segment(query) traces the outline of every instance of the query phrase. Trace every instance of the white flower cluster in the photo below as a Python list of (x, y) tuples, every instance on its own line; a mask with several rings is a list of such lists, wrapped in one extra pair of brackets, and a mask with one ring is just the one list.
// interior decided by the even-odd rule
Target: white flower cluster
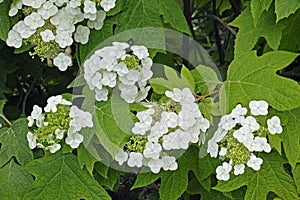
[(195, 98), (190, 89), (186, 88), (182, 89), (174, 88), (173, 91), (166, 91), (165, 94), (169, 99), (168, 103), (161, 105), (156, 104), (152, 105), (148, 105), (150, 108), (144, 111), (138, 112), (136, 115), (139, 121), (135, 123), (134, 127), (132, 129), (134, 136), (141, 137), (144, 145), (140, 148), (140, 152), (131, 151), (130, 145), (124, 148), (127, 152), (120, 148), (114, 159), (121, 165), (127, 161), (128, 166), (133, 167), (140, 167), (143, 165), (148, 166), (153, 173), (158, 173), (162, 168), (165, 170), (176, 170), (177, 168), (176, 158), (173, 156), (168, 156), (168, 151), (179, 149), (188, 149), (190, 143), (196, 143), (199, 141), (199, 137), (203, 137), (210, 125), (209, 121), (202, 116), (198, 106), (195, 102)]
[[(53, 53), (53, 49), (44, 49), (47, 44), (55, 43), (60, 51), (73, 44), (74, 40), (79, 43), (85, 44), (89, 41), (90, 29), (100, 30), (103, 26), (103, 22), (106, 16), (106, 12), (115, 7), (115, 0), (89, 0), (52, 0), (48, 1), (44, 0), (20, 0), (12, 2), (9, 14), (11, 17), (16, 15), (20, 9), (23, 9), (25, 16), (24, 20), (21, 20), (16, 23), (8, 33), (7, 45), (12, 47), (19, 48), (23, 45), (23, 41), (24, 39), (34, 43), (33, 45), (40, 45), (40, 47), (34, 50), (39, 51), (47, 51), (42, 53), (49, 59), (54, 59), (54, 65), (58, 67), (61, 71), (65, 71), (72, 64), (70, 58), (63, 54), (58, 54), (58, 52), (54, 55), (48, 55)], [(86, 20), (86, 25), (75, 25)], [(98, 3), (104, 10), (98, 9), (97, 5)], [(35, 40), (30, 40), (31, 38), (35, 38)]]
[(245, 164), (249, 167), (257, 171), (259, 170), (263, 160), (255, 156), (254, 152), (264, 152), (268, 153), (271, 151), (271, 147), (266, 138), (268, 134), (282, 133), (282, 127), (278, 116), (274, 116), (270, 119), (267, 120), (267, 128), (262, 126), (255, 117), (261, 115), (268, 115), (268, 102), (261, 100), (259, 101), (251, 101), (249, 104), (251, 115), (247, 116), (247, 109), (240, 104), (235, 107), (230, 114), (222, 116), (217, 129), (212, 138), (208, 142), (208, 147), (207, 151), (211, 157), (216, 157), (219, 155), (222, 160), (226, 159), (230, 162), (225, 162), (216, 169), (217, 179), (226, 181), (229, 180), (231, 171), (233, 166), (235, 175), (244, 174)]
[(106, 101), (108, 97), (109, 88), (115, 88), (117, 85), (121, 92), (121, 96), (126, 102), (131, 103), (143, 100), (147, 95), (150, 88), (147, 84), (147, 81), (151, 78), (153, 74), (151, 70), (152, 60), (149, 56), (148, 49), (143, 46), (137, 46), (135, 45), (131, 46), (127, 43), (113, 42), (113, 46), (108, 46), (98, 50), (88, 59), (84, 62), (84, 77), (91, 90), (95, 90), (95, 99), (98, 101)]
[(81, 110), (76, 106), (69, 101), (63, 99), (61, 95), (56, 96), (52, 96), (47, 100), (47, 104), (44, 108), (45, 113), (43, 113), (42, 108), (36, 105), (33, 106), (33, 110), (30, 116), (27, 117), (28, 121), (28, 126), (31, 127), (35, 126), (32, 131), (27, 133), (27, 138), (30, 149), (38, 148), (42, 148), (48, 150), (52, 153), (56, 153), (61, 147), (60, 141), (67, 135), (65, 139), (65, 143), (69, 145), (73, 149), (78, 147), (83, 141), (83, 136), (79, 132), (82, 128), (87, 127), (93, 127), (93, 123), (91, 114), (89, 112), (85, 112)]

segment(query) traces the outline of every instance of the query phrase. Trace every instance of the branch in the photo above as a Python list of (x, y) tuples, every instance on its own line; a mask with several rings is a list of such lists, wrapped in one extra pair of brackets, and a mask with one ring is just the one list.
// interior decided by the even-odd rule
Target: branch
[(6, 123), (10, 126), (12, 126), (12, 124), (4, 115), (0, 114), (0, 117), (3, 118)]
[(217, 16), (210, 14), (209, 14), (206, 16), (217, 21), (223, 26), (227, 29), (235, 36), (237, 35), (236, 31), (232, 28), (225, 22)]

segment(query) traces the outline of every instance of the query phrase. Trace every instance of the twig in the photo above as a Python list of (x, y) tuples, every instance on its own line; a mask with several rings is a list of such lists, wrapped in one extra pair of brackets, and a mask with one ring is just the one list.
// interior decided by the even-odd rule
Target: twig
[(12, 124), (4, 115), (0, 114), (0, 117), (3, 118), (6, 123), (10, 126), (12, 126)]
[[(218, 50), (220, 63), (221, 67), (225, 62), (225, 56), (223, 48), (221, 43), (221, 39), (219, 34), (219, 30), (217, 25), (214, 21), (213, 25), (214, 24), (215, 39), (217, 48)], [(212, 0), (212, 12), (215, 17), (217, 14), (216, 4), (216, 0)]]
[(225, 22), (217, 16), (210, 14), (207, 15), (207, 16), (212, 19), (216, 20), (217, 21), (223, 26), (227, 29), (235, 36), (237, 35), (236, 31), (232, 28)]
[(30, 87), (24, 97), (24, 98), (22, 106), (22, 112), (25, 113), (26, 105), (27, 100), (29, 95), (34, 88), (36, 81), (36, 79), (34, 79), (33, 82), (32, 82)]

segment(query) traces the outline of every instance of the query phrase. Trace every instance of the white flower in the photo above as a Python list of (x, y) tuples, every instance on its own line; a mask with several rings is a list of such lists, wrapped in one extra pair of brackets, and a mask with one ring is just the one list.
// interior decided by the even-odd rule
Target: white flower
[(258, 171), (260, 169), (261, 165), (263, 162), (263, 160), (262, 159), (257, 157), (253, 154), (251, 154), (250, 158), (251, 159), (247, 161), (247, 166), (250, 167), (256, 171)]
[(58, 128), (55, 130), (56, 139), (61, 139), (59, 140), (63, 139), (65, 130), (62, 130)]
[(40, 14), (39, 14), (35, 12), (32, 13), (24, 18), (24, 23), (32, 29), (36, 29), (43, 26), (45, 23)]
[(172, 133), (163, 136), (163, 143), (162, 145), (165, 150), (178, 149), (179, 147), (179, 143), (177, 139), (176, 140), (177, 135), (177, 133), (176, 135), (173, 131)]
[(34, 149), (36, 146), (37, 145), (36, 140), (37, 139), (36, 135), (32, 134), (34, 133), (28, 132), (27, 135), (27, 139), (30, 149)]
[(221, 156), (225, 156), (227, 151), (227, 149), (223, 147), (221, 147), (219, 154)]
[(237, 175), (245, 173), (244, 172), (245, 166), (242, 162), (242, 164), (235, 165), (234, 168), (234, 174)]
[(161, 118), (166, 125), (171, 128), (175, 128), (178, 125), (177, 120), (178, 122), (178, 117), (176, 113), (172, 112), (164, 112), (166, 111), (162, 112), (161, 117)]
[(123, 150), (124, 149), (119, 148), (119, 149), (116, 155), (115, 156), (115, 160), (120, 164), (118, 165), (122, 165), (125, 161), (126, 162), (128, 158), (128, 153)]
[(69, 65), (70, 66), (72, 65), (72, 61), (71, 58), (63, 53), (59, 53), (57, 57), (54, 58), (53, 63), (54, 65), (58, 67), (60, 71), (66, 71)]
[(40, 14), (43, 19), (48, 19), (53, 16), (58, 12), (58, 10), (57, 6), (54, 5), (53, 2), (47, 1), (38, 9), (38, 14)]
[(106, 101), (108, 98), (108, 90), (104, 88), (102, 89), (101, 90), (96, 88), (95, 91), (96, 92), (95, 99), (98, 101)]
[(239, 142), (244, 143), (251, 140), (252, 141), (254, 137), (250, 130), (249, 129), (245, 127), (241, 127), (240, 129), (234, 131), (233, 134), (233, 135)]
[(85, 26), (79, 25), (79, 27), (78, 25), (75, 33), (74, 36), (75, 41), (80, 43), (82, 44), (86, 44), (88, 42), (89, 38), (90, 30), (89, 28)]
[(43, 41), (48, 42), (55, 39), (55, 37), (52, 31), (48, 29), (47, 29), (44, 31), (40, 32), (40, 36), (41, 35)]
[(101, 83), (106, 86), (113, 88), (116, 84), (116, 82), (117, 74), (114, 72), (104, 71), (103, 74), (103, 78), (101, 79)]
[(251, 109), (251, 114), (255, 115), (253, 116), (262, 115), (267, 115), (268, 113), (268, 103), (265, 101), (261, 100), (259, 101), (252, 101), (249, 103), (250, 111)]
[(62, 48), (67, 48), (65, 47), (69, 46), (73, 44), (72, 34), (68, 31), (64, 31), (60, 32), (60, 33), (56, 35), (55, 40), (59, 45)]
[(199, 126), (202, 132), (206, 132), (209, 127), (210, 127), (210, 123), (209, 120), (208, 120), (205, 118), (201, 116), (202, 117), (200, 117), (196, 119), (197, 123)]
[(84, 13), (86, 14), (90, 14), (88, 13), (92, 14), (96, 14), (97, 11), (96, 4), (95, 2), (89, 0), (85, 0), (87, 1), (84, 1)]
[(211, 157), (217, 157), (218, 153), (218, 145), (214, 139), (213, 138), (209, 140), (208, 143), (207, 153), (209, 153)]
[(282, 133), (283, 130), (281, 125), (280, 118), (276, 116), (271, 117), (273, 118), (267, 120), (268, 129), (271, 134), (275, 134), (278, 133), (278, 134)]
[(80, 134), (76, 132), (74, 133), (68, 133), (68, 135), (65, 140), (66, 144), (68, 144), (71, 148), (76, 149), (74, 148), (78, 148), (78, 147), (83, 141), (84, 137)]
[(115, 1), (117, 0), (102, 0), (100, 4), (101, 6), (104, 10), (105, 11), (107, 12), (111, 9), (115, 7)]
[(129, 158), (127, 162), (128, 166), (132, 167), (136, 166), (137, 167), (141, 167), (143, 163), (143, 155), (141, 153), (131, 152), (129, 154)]
[(150, 168), (152, 172), (156, 174), (159, 173), (160, 169), (162, 168), (164, 164), (163, 160), (159, 159), (151, 159), (147, 164), (149, 168)]
[(194, 118), (193, 113), (186, 110), (181, 110), (178, 114), (178, 125), (184, 130), (186, 130), (195, 125), (196, 121), (195, 116)]
[(151, 126), (152, 125), (144, 123), (138, 122), (137, 121), (132, 129), (132, 132), (137, 135), (145, 135), (148, 130), (150, 130)]
[(94, 28), (96, 30), (100, 30), (102, 28), (104, 20), (106, 17), (106, 13), (104, 11), (100, 10), (98, 10), (96, 14), (96, 19), (94, 20), (90, 20), (87, 22), (87, 26), (90, 28)]
[(26, 39), (33, 35), (36, 31), (35, 29), (31, 29), (30, 27), (25, 24), (23, 20), (20, 21), (16, 24), (14, 25), (12, 29), (16, 31), (20, 34), (21, 38)]
[(232, 112), (230, 114), (231, 117), (236, 118), (240, 116), (242, 116), (246, 115), (247, 111), (247, 108), (241, 106), (243, 105), (239, 104), (232, 110)]
[(260, 151), (258, 152), (264, 151), (268, 153), (271, 151), (271, 146), (267, 143), (267, 139), (264, 137), (255, 137), (254, 141), (256, 145), (257, 150), (256, 148), (255, 151)]
[(49, 111), (56, 112), (57, 112), (57, 107), (55, 107), (59, 104), (66, 105), (72, 105), (72, 103), (63, 99), (61, 95), (56, 95), (58, 96), (52, 96), (49, 98), (48, 98), (46, 107), (44, 108), (45, 112), (51, 112)]
[(0, 122), (0, 130), (3, 126)]
[(138, 46), (134, 45), (129, 48), (133, 51), (134, 56), (135, 55), (140, 59), (141, 59), (145, 58), (149, 56), (148, 50), (147, 48), (143, 46)]
[(178, 167), (178, 165), (176, 161), (176, 158), (172, 156), (164, 156), (162, 157), (163, 163), (163, 168), (165, 171), (169, 170), (173, 171), (177, 169)]
[(91, 113), (80, 110), (77, 106), (73, 105), (72, 107), (71, 105), (69, 116), (73, 119), (70, 122), (70, 126), (74, 127), (76, 131), (80, 131), (82, 128), (87, 127), (93, 127), (93, 124), (92, 117)]
[(160, 153), (162, 149), (161, 145), (158, 143), (147, 142), (146, 145), (144, 152), (143, 150), (143, 155), (147, 158), (158, 159), (160, 155)]
[(177, 134), (177, 137), (176, 138), (178, 142), (179, 148), (180, 150), (180, 148), (183, 149), (188, 149), (189, 145), (189, 141), (190, 142), (192, 138), (191, 138), (190, 134), (187, 133), (179, 129), (178, 129), (173, 133)]
[(8, 37), (6, 41), (6, 44), (11, 47), (20, 48), (22, 45), (22, 38), (20, 34), (16, 31), (14, 30), (10, 30), (8, 33)]
[(56, 143), (55, 143), (51, 145), (46, 148), (51, 152), (49, 153), (54, 153), (58, 151), (61, 147), (61, 145)]
[(236, 124), (235, 120), (231, 117), (233, 116), (227, 115), (223, 115), (225, 116), (222, 116), (218, 126), (222, 127), (222, 129), (227, 130), (227, 131), (232, 129)]
[(218, 180), (222, 180), (225, 181), (229, 180), (230, 176), (230, 174), (229, 174), (232, 169), (232, 167), (230, 163), (223, 162), (222, 166), (218, 166), (216, 169), (216, 173), (217, 173), (216, 177)]
[(251, 116), (246, 117), (243, 121), (242, 119), (241, 123), (242, 127), (248, 128), (250, 131), (254, 131), (258, 130), (260, 126), (257, 122), (255, 118)]
[(125, 100), (128, 103), (133, 103), (136, 99), (136, 98), (138, 95), (138, 88), (134, 85), (125, 85), (121, 83), (120, 85), (119, 83), (119, 88), (121, 92), (120, 97), (121, 95), (121, 98)]
[(41, 5), (47, 0), (22, 0), (23, 4), (30, 7), (34, 8), (38, 9), (37, 8), (41, 7)]

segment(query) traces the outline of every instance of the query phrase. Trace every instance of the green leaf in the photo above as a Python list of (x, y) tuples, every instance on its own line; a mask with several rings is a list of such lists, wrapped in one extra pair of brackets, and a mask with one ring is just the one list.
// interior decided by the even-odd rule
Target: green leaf
[[(109, 190), (114, 191), (114, 190), (119, 183), (120, 181), (120, 172), (116, 170), (112, 169), (114, 168), (108, 168), (107, 166), (107, 173), (106, 177), (100, 176), (102, 175), (97, 173), (95, 174), (95, 178), (99, 183), (100, 185)], [(98, 170), (97, 172), (99, 172)]]
[(9, 161), (12, 157), (16, 157), (17, 160), (22, 166), (33, 160), (33, 156), (32, 152), (29, 147), (27, 141), (26, 136), (28, 132), (27, 119), (18, 119), (13, 123), (11, 127), (7, 128), (8, 127), (4, 127), (0, 129), (0, 141), (1, 145), (0, 154), (0, 166), (2, 166)]
[(293, 171), (293, 172), (295, 183), (296, 184), (298, 193), (300, 193), (300, 164), (298, 164), (294, 170)]
[(195, 93), (200, 94), (207, 94), (213, 92), (217, 85), (221, 83), (215, 71), (210, 67), (209, 67), (201, 65), (191, 71), (195, 81)]
[(140, 188), (151, 184), (152, 183), (153, 183), (160, 178), (160, 175), (162, 172), (158, 173), (160, 174), (155, 174), (150, 172), (146, 173), (140, 173), (137, 177), (134, 184), (131, 188), (131, 190), (138, 188)]
[(190, 30), (182, 11), (182, 10), (178, 4), (175, 0), (165, 0), (163, 1), (159, 1), (158, 7), (159, 9), (160, 14), (164, 16), (165, 22), (170, 23), (173, 28), (181, 32), (186, 33), (190, 35)]
[(164, 94), (166, 90), (173, 90), (173, 88), (177, 88), (182, 89), (186, 87), (191, 89), (191, 91), (194, 91), (194, 81), (191, 80), (190, 72), (188, 75), (187, 69), (183, 69), (181, 72), (181, 76), (180, 78), (177, 72), (177, 71), (170, 67), (166, 66), (164, 66), (164, 70), (166, 78), (167, 79), (161, 78), (153, 78), (149, 81), (154, 91), (158, 94)]
[(281, 155), (281, 145), (282, 141), (281, 137), (277, 134), (273, 135), (272, 134), (268, 134), (268, 141), (272, 148), (273, 146), (280, 155)]
[(239, 55), (252, 50), (260, 37), (264, 37), (269, 45), (273, 50), (277, 50), (280, 44), (282, 36), (282, 31), (285, 26), (281, 23), (276, 23), (276, 17), (273, 8), (266, 12), (262, 13), (261, 17), (258, 20), (256, 27), (254, 25), (253, 19), (249, 8), (246, 8), (232, 23), (231, 21), (230, 25), (240, 28), (236, 38), (235, 43), (235, 56)]
[(8, 37), (8, 33), (10, 29), (10, 22), (8, 14), (10, 7), (10, 1), (5, 1), (1, 3), (0, 4), (0, 39), (4, 41), (6, 41), (7, 37)]
[(254, 51), (252, 51), (235, 58), (229, 67), (227, 74), (227, 78), (220, 90), (220, 108), (223, 112), (232, 110), (239, 102), (243, 105), (247, 105), (252, 100), (258, 100), (262, 99), (267, 101), (273, 108), (280, 111), (293, 109), (300, 106), (300, 88), (296, 81), (282, 77), (276, 74), (277, 71), (284, 68), (296, 58), (298, 54), (281, 51), (275, 51), (264, 54), (263, 56), (257, 57)]
[(94, 164), (99, 160), (93, 156), (86, 148), (84, 145), (80, 145), (77, 150), (78, 157), (77, 155), (79, 165), (82, 170), (85, 165), (88, 171), (91, 175), (93, 174)]
[(0, 175), (1, 179), (0, 186), (0, 198), (1, 200), (5, 200), (22, 199), (27, 189), (29, 188), (33, 181), (33, 177), (25, 170), (25, 168), (20, 166), (15, 163), (13, 159), (8, 163), (4, 166), (4, 167), (0, 169)]
[(280, 43), (280, 49), (290, 51), (296, 52), (300, 50), (300, 40), (298, 39), (297, 38), (299, 34), (300, 26), (300, 22), (299, 24), (300, 18), (300, 9), (298, 9), (298, 11), (294, 14), (290, 15), (287, 19), (282, 20), (282, 23), (285, 23), (286, 25), (283, 31), (282, 35), (282, 39)]
[(111, 199), (104, 189), (84, 170), (80, 169), (76, 156), (71, 154), (63, 155), (56, 154), (51, 156), (35, 160), (28, 164), (26, 168), (30, 173), (36, 177), (35, 181), (31, 186), (25, 195), (24, 199), (58, 199), (64, 200), (71, 199), (69, 200), (78, 199), (95, 200), (97, 199), (102, 200)]
[(255, 28), (257, 25), (257, 23), (261, 15), (264, 11), (268, 11), (269, 7), (270, 7), (273, 1), (274, 0), (252, 0), (250, 6), (251, 6), (251, 10), (253, 21)]
[(285, 18), (294, 13), (300, 8), (300, 0), (276, 0), (275, 3), (275, 12), (277, 17), (276, 18), (276, 22), (277, 22), (282, 19)]
[(182, 78), (186, 79), (190, 85), (190, 87), (192, 90), (193, 92), (195, 89), (195, 84), (193, 76), (190, 70), (183, 65), (181, 69), (181, 74)]
[(282, 199), (298, 199), (298, 195), (295, 184), (292, 178), (285, 171), (283, 165), (287, 162), (280, 155), (274, 152), (267, 154), (260, 154), (260, 156), (263, 160), (263, 163), (259, 171), (255, 171), (247, 167), (244, 174), (237, 176), (231, 175), (234, 176), (230, 178), (229, 181), (219, 181), (217, 185), (213, 188), (222, 192), (229, 192), (237, 189), (243, 186), (243, 185), (247, 185), (247, 191), (246, 189), (245, 199), (249, 200), (266, 199), (269, 192), (272, 191)]
[[(103, 102), (96, 102), (96, 114), (98, 122), (99, 129), (94, 129), (98, 138), (102, 142), (101, 138), (106, 137), (114, 146), (114, 150), (106, 149), (113, 156), (114, 156), (118, 148), (124, 145), (124, 143), (128, 141), (132, 134), (131, 130), (134, 125), (134, 121), (131, 119), (131, 115), (130, 111), (129, 106), (124, 100), (120, 98), (120, 91), (116, 89), (113, 92), (111, 96), (107, 101)], [(108, 144), (101, 143), (104, 147)]]
[(283, 146), (287, 159), (293, 168), (295, 168), (296, 164), (297, 164), (300, 153), (300, 136), (299, 132), (300, 128), (300, 117), (299, 119), (300, 113), (300, 108), (298, 108), (291, 110), (284, 113), (288, 115), (288, 120), (287, 124), (283, 127), (283, 131), (281, 137), (282, 138)]

